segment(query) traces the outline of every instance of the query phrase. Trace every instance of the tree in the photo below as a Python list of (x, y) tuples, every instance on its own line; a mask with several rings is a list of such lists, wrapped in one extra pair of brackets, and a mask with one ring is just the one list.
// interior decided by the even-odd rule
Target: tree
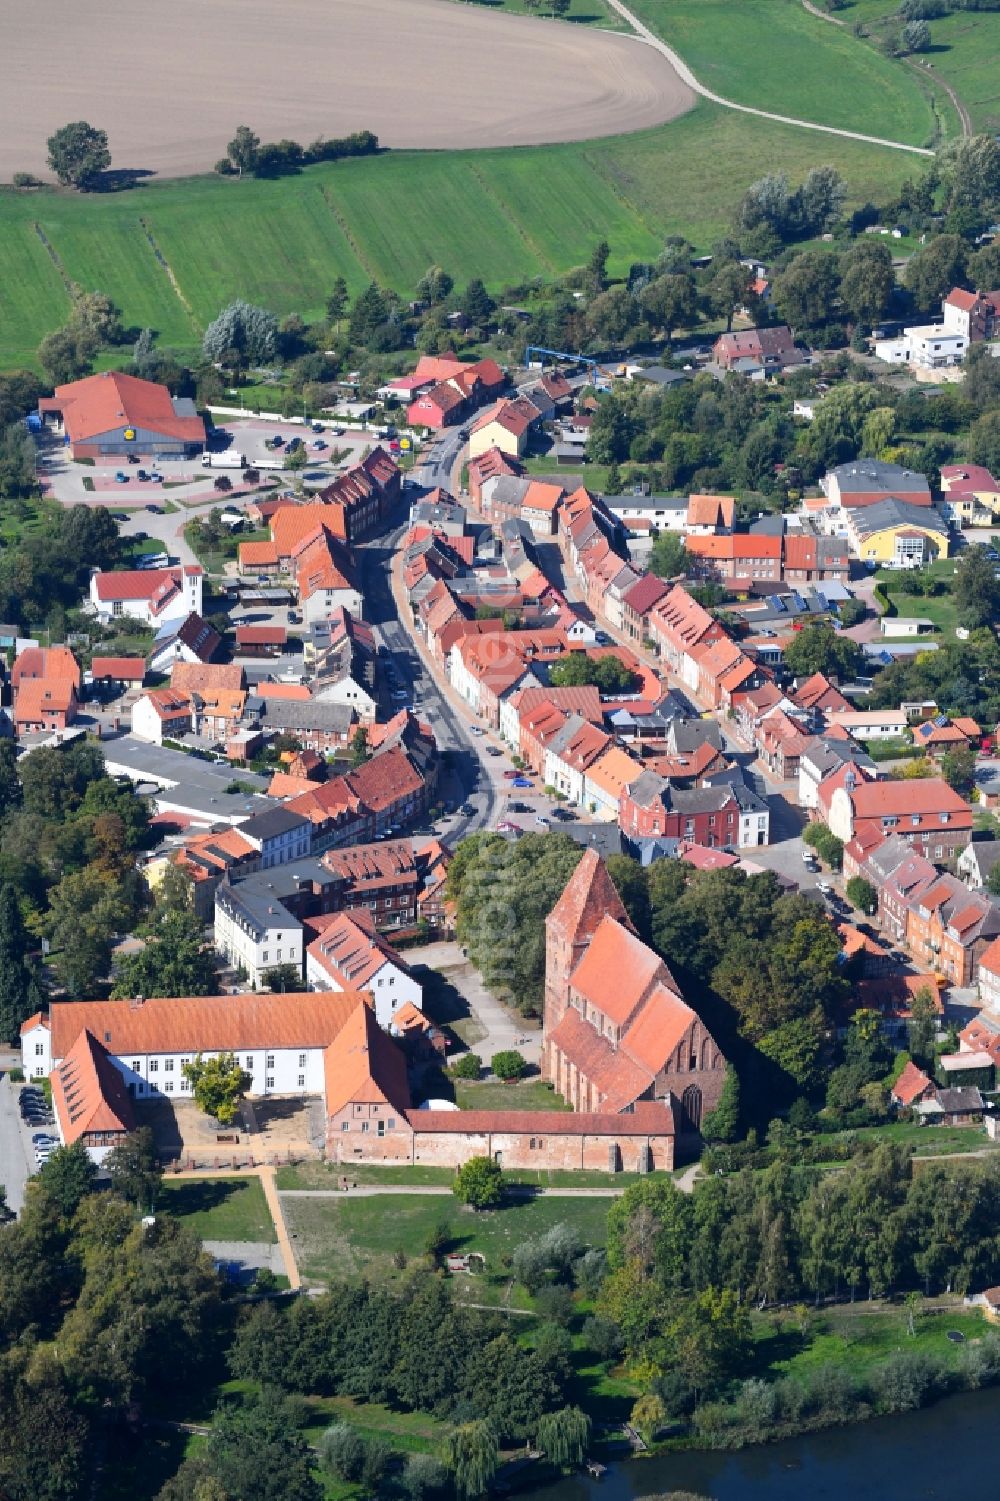
[(829, 228), (840, 215), (846, 195), (846, 185), (837, 170), (830, 165), (810, 169), (794, 197), (800, 232), (809, 235), (816, 235)]
[(641, 292), (639, 302), (646, 317), (653, 326), (662, 330), (669, 344), (675, 329), (679, 327), (690, 327), (697, 317), (697, 296), (694, 278), (688, 273), (662, 275), (648, 284)]
[(491, 1061), (491, 1071), (499, 1078), (506, 1082), (514, 1081), (523, 1077), (527, 1070), (527, 1062), (517, 1049), (506, 1049), (493, 1054)]
[(274, 359), (277, 345), (278, 326), (276, 317), (267, 310), (238, 299), (227, 306), (205, 330), (202, 347), (206, 359), (219, 364), (233, 364), (238, 370)]
[[(227, 1404), (216, 1410), (203, 1453), (208, 1473), (222, 1489), (208, 1496), (240, 1497), (240, 1501), (319, 1501), (323, 1493), (313, 1471), (313, 1457), (308, 1444), (296, 1428), (286, 1403), (278, 1394), (266, 1391), (237, 1405)], [(198, 1500), (202, 1493), (196, 1486), (180, 1493)]]
[(950, 787), (964, 797), (968, 797), (973, 790), (976, 765), (976, 753), (970, 746), (952, 748), (945, 752), (941, 759), (941, 774)]
[(980, 544), (963, 550), (955, 567), (954, 595), (957, 602), (959, 624), (971, 630), (992, 625), (1000, 612), (1000, 581), (996, 576), (996, 565), (988, 556), (986, 548)]
[(388, 317), (388, 305), (385, 294), (376, 282), (372, 281), (369, 285), (355, 300), (352, 306), (349, 321), (349, 336), (353, 345), (366, 346), (370, 341), (376, 329), (385, 324)]
[(370, 759), (371, 754), (368, 744), (368, 731), (366, 726), (360, 725), (353, 735), (350, 745), (350, 755), (352, 767), (358, 767)]
[(731, 330), (734, 313), (738, 308), (753, 304), (756, 300), (752, 290), (754, 278), (750, 269), (737, 260), (730, 260), (722, 265), (709, 282), (707, 292), (709, 307), (714, 314), (725, 317), (727, 332)]
[(902, 29), (901, 38), (904, 49), (910, 53), (927, 51), (931, 44), (931, 33), (929, 25), (923, 20), (915, 20), (907, 23)]
[(469, 281), (460, 300), (460, 310), (472, 326), (480, 328), (486, 324), (495, 309), (495, 304), (487, 292), (481, 279), (475, 277)]
[(587, 268), (587, 284), (592, 294), (599, 294), (607, 288), (607, 264), (610, 254), (610, 246), (606, 240), (602, 240), (594, 247), (589, 258)]
[(559, 18), (563, 18), (568, 14), (572, 0), (549, 0), (549, 8), (552, 15)]
[(556, 687), (595, 685), (604, 693), (626, 692), (632, 687), (633, 673), (617, 656), (611, 655), (594, 659), (584, 652), (578, 651), (570, 653), (553, 664), (549, 676), (550, 683)]
[(48, 164), (62, 184), (86, 190), (94, 185), (100, 174), (110, 166), (111, 162), (107, 133), (92, 126), (83, 120), (62, 126), (48, 140)]
[(151, 1127), (143, 1126), (126, 1136), (108, 1155), (105, 1162), (113, 1190), (142, 1211), (151, 1213), (155, 1207), (162, 1178), (162, 1172)]
[(442, 303), (452, 292), (454, 285), (453, 278), (441, 266), (435, 265), (428, 268), (418, 284), (416, 290), (418, 298), (432, 305)]
[(886, 311), (894, 290), (895, 278), (891, 252), (887, 246), (861, 239), (844, 259), (840, 285), (840, 299), (846, 311), (859, 323), (874, 324)]
[(16, 1351), (0, 1365), (0, 1401), (6, 1417), (0, 1437), (0, 1492), (11, 1501), (75, 1501), (86, 1493), (92, 1478), (88, 1473), (88, 1442), (90, 1438), (89, 1423), (71, 1399), (62, 1370), (51, 1354), (43, 1354), (37, 1349)]
[(992, 895), (1000, 895), (1000, 865), (996, 865), (989, 873), (986, 880), (986, 886)]
[(478, 1420), (459, 1427), (449, 1434), (445, 1448), (445, 1462), (453, 1474), (455, 1489), (459, 1497), (469, 1501), (484, 1494), (497, 1470), (499, 1462), (499, 1448), (496, 1432), (487, 1420)]
[(630, 1422), (648, 1444), (652, 1442), (656, 1434), (666, 1422), (667, 1414), (663, 1401), (656, 1393), (646, 1393), (638, 1398), (631, 1409)]
[(148, 997), (171, 997), (208, 995), (216, 992), (218, 979), (214, 949), (206, 934), (203, 922), (192, 910), (163, 909), (155, 913), (144, 948), (139, 952), (125, 956), (119, 961), (113, 995), (116, 999), (140, 995)]
[(453, 1187), (454, 1195), (476, 1211), (497, 1207), (503, 1201), (505, 1185), (503, 1173), (499, 1164), (489, 1157), (477, 1156), (471, 1158), (458, 1169)]
[(285, 963), (271, 967), (262, 973), (262, 979), (267, 989), (274, 993), (301, 992), (303, 983), (302, 973), (298, 966), (292, 963)]
[(346, 281), (341, 275), (335, 281), (326, 303), (326, 313), (330, 322), (338, 329), (348, 307), (348, 290)]
[(16, 1041), (21, 1024), (44, 1003), (44, 990), (36, 968), (28, 956), (28, 936), (25, 931), (16, 892), (10, 884), (5, 883), (0, 886), (0, 1036), (11, 1044)]
[(741, 1119), (740, 1092), (739, 1078), (732, 1064), (727, 1064), (725, 1081), (716, 1108), (705, 1115), (702, 1124), (702, 1135), (707, 1142), (731, 1142), (739, 1138)]
[(284, 454), (282, 468), (287, 471), (302, 471), (310, 462), (309, 454), (304, 444)]
[(592, 336), (608, 344), (622, 344), (628, 341), (641, 320), (641, 311), (639, 303), (626, 286), (617, 285), (595, 296), (587, 307), (586, 319), (587, 327)]
[(587, 455), (594, 463), (610, 465), (622, 462), (628, 458), (630, 444), (639, 431), (639, 425), (634, 411), (626, 398), (611, 395), (600, 402), (593, 418), (587, 442)]
[(53, 965), (72, 996), (79, 997), (91, 992), (109, 972), (113, 937), (130, 926), (134, 913), (123, 886), (113, 873), (99, 870), (96, 865), (91, 865), (66, 875), (51, 891), (47, 928), (51, 944), (56, 951)]
[(583, 1463), (589, 1446), (591, 1426), (590, 1418), (577, 1407), (571, 1406), (543, 1415), (539, 1422), (536, 1437), (536, 1447), (544, 1453), (549, 1462), (559, 1467), (578, 1466)]
[(929, 310), (936, 307), (953, 287), (963, 282), (968, 249), (960, 237), (953, 235), (938, 235), (917, 249), (907, 264), (904, 276), (905, 283), (913, 295), (918, 308)]
[(864, 878), (855, 876), (848, 880), (845, 890), (847, 898), (855, 908), (869, 915), (874, 914), (877, 909), (878, 901), (878, 893), (875, 887)]
[(1000, 472), (1000, 411), (989, 411), (980, 416), (970, 426), (967, 447), (968, 456), (971, 462), (983, 465), (995, 474)]
[(215, 1117), (221, 1125), (231, 1125), (239, 1115), (239, 1103), (251, 1083), (251, 1076), (241, 1068), (232, 1052), (224, 1052), (213, 1058), (203, 1059), (200, 1053), (191, 1063), (184, 1064), (182, 1072), (191, 1085), (195, 1101), (204, 1112)]
[(58, 1147), (40, 1169), (37, 1180), (46, 1195), (64, 1219), (70, 1219), (84, 1198), (92, 1191), (97, 1175), (97, 1169), (81, 1140), (70, 1145)]
[(863, 656), (861, 648), (851, 639), (838, 634), (829, 622), (810, 622), (792, 638), (785, 651), (784, 658), (787, 667), (797, 677), (807, 677), (818, 672), (837, 679), (852, 679), (859, 669)]
[(816, 327), (830, 321), (836, 315), (838, 299), (838, 276), (835, 258), (819, 250), (796, 255), (776, 280), (774, 294), (777, 310), (784, 321), (793, 327)]
[(227, 146), (227, 156), (238, 176), (242, 177), (244, 172), (251, 173), (256, 165), (258, 149), (261, 143), (259, 138), (249, 126), (242, 125), (237, 127), (234, 137)]
[(922, 985), (913, 997), (910, 1006), (910, 1016), (907, 1026), (909, 1052), (918, 1063), (928, 1064), (933, 1061), (934, 1044), (938, 1025), (938, 1011), (933, 992), (929, 985)]
[(790, 194), (788, 178), (784, 173), (769, 174), (753, 183), (746, 191), (737, 210), (736, 222), (738, 229), (751, 230), (765, 227), (782, 237), (789, 227)]

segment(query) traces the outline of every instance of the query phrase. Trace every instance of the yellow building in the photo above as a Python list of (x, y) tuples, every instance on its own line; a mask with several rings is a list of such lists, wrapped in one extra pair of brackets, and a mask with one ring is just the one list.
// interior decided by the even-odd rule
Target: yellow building
[(541, 414), (527, 398), (500, 400), (481, 414), (472, 426), (469, 443), (469, 457), (474, 459), (496, 447), (506, 456), (516, 458), (522, 457), (527, 448), (531, 425), (538, 420)]
[(949, 548), (949, 527), (935, 507), (914, 505), (892, 498), (870, 505), (851, 508), (848, 519), (848, 540), (853, 553), (863, 562), (900, 569), (920, 566), (937, 558), (947, 558)]
[(990, 525), (1000, 513), (1000, 484), (984, 466), (968, 464), (942, 465), (941, 472), (941, 484), (945, 512), (957, 523), (967, 525)]

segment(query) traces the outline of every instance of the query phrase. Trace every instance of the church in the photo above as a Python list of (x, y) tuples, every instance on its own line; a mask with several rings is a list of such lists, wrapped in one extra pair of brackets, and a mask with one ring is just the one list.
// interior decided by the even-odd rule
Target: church
[(576, 1111), (605, 1114), (632, 1113), (641, 1102), (660, 1102), (673, 1110), (677, 1132), (698, 1132), (704, 1115), (718, 1104), (725, 1077), (726, 1059), (703, 1021), (685, 1001), (667, 965), (636, 934), (602, 859), (589, 848), (546, 921), (546, 966), (544, 1004), (543, 1075)]

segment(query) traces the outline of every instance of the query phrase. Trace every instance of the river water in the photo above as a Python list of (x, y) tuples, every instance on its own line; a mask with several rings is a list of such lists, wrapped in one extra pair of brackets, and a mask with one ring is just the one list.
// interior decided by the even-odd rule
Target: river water
[(535, 1501), (629, 1501), (674, 1490), (686, 1490), (716, 1501), (860, 1501), (951, 1501), (968, 1496), (994, 1501), (1000, 1494), (991, 1442), (1000, 1421), (1000, 1388), (948, 1398), (921, 1411), (828, 1430), (797, 1439), (730, 1452), (683, 1453), (650, 1460), (613, 1463), (599, 1482), (578, 1475), (537, 1491), (518, 1493)]

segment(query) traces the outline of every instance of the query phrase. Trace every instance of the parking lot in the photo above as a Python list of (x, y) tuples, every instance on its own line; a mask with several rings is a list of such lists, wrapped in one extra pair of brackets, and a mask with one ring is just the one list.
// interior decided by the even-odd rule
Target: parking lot
[[(245, 487), (241, 484), (242, 465), (205, 465), (201, 454), (185, 459), (161, 457), (151, 452), (135, 452), (133, 463), (122, 457), (77, 464), (59, 439), (44, 435), (38, 447), (38, 476), (47, 494), (65, 504), (105, 504), (126, 509), (169, 500), (184, 507), (219, 501), (213, 493), (215, 478), (226, 473), (234, 487), (225, 498), (254, 493), (280, 476), (317, 489), (329, 483), (336, 475), (357, 462), (375, 444), (383, 440), (374, 429), (348, 428), (333, 420), (320, 422), (321, 433), (300, 418), (281, 422), (254, 417), (219, 417), (208, 457), (241, 456), (251, 468), (259, 466), (261, 485)], [(282, 471), (288, 443), (297, 439), (306, 445), (309, 461), (304, 470)]]
[(16, 1213), (23, 1207), (27, 1180), (38, 1169), (32, 1137), (46, 1133), (58, 1142), (58, 1127), (45, 1116), (30, 1122), (23, 1121), (18, 1104), (22, 1086), (12, 1083), (8, 1074), (4, 1074), (0, 1084), (0, 1182), (5, 1187), (7, 1206)]

